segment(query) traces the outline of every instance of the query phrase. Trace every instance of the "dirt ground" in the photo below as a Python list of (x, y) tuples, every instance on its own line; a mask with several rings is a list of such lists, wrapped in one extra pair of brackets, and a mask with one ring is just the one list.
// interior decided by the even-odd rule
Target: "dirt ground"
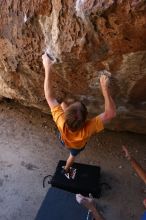
[[(37, 110), (23, 107), (15, 103), (2, 102), (0, 105), (0, 175), (0, 220), (32, 220), (34, 219), (48, 189), (48, 186), (44, 189), (42, 186), (43, 177), (48, 174), (53, 174), (58, 161), (61, 159), (65, 160), (68, 155), (68, 151), (62, 148), (56, 136), (56, 128), (51, 117), (42, 113)], [(142, 201), (146, 196), (146, 191), (144, 183), (139, 179), (131, 168), (129, 163), (124, 158), (121, 152), (121, 148), (122, 144), (127, 144), (134, 157), (140, 162), (142, 166), (146, 168), (146, 136), (123, 132), (125, 133), (120, 133), (105, 131), (91, 138), (85, 150), (81, 153), (77, 159), (77, 162), (94, 165), (100, 165), (102, 170), (102, 179), (109, 183), (113, 189), (109, 190), (104, 190), (102, 197), (98, 201), (98, 203), (101, 207), (107, 220), (138, 220), (144, 210), (142, 203)]]

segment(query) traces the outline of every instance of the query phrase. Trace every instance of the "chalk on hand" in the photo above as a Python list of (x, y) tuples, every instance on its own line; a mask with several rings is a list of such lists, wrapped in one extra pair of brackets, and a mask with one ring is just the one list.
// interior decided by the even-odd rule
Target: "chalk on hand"
[(55, 59), (50, 55), (46, 52), (46, 54), (51, 61), (55, 61)]

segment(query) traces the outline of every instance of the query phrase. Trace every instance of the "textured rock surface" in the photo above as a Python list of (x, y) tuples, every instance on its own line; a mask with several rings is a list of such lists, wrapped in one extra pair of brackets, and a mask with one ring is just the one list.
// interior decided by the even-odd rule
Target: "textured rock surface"
[(5, 0), (0, 2), (0, 96), (12, 99), (17, 100), (25, 105), (37, 107), (44, 111), (48, 111), (48, 107), (44, 98), (43, 85), (44, 76), (41, 61), (42, 50), (46, 49), (60, 61), (54, 67), (54, 86), (59, 100), (67, 96), (74, 96), (84, 101), (92, 113), (101, 112), (103, 108), (103, 100), (100, 92), (98, 78), (98, 71), (106, 68), (112, 72), (113, 76), (113, 94), (116, 101), (118, 112), (117, 118), (107, 127), (116, 130), (127, 130), (142, 133), (146, 133), (146, 37), (146, 4), (144, 0), (117, 0), (119, 1), (107, 0), (100, 1), (92, 0), (79, 0), (75, 1), (71, 0), (27, 0), (23, 1), (17, 0)]

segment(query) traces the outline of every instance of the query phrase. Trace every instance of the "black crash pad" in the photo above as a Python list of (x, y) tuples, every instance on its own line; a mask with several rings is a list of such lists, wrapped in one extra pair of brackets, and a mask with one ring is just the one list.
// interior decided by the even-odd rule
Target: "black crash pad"
[(100, 170), (101, 170), (99, 166), (88, 165), (84, 164), (76, 163), (73, 164), (73, 167), (77, 169), (77, 172), (74, 180), (70, 179), (68, 179), (62, 174), (61, 169), (62, 171), (62, 166), (64, 166), (66, 162), (61, 160), (60, 160), (58, 164), (55, 172), (50, 182), (52, 186), (68, 191), (74, 193), (79, 193), (85, 196), (89, 196), (89, 192), (90, 193), (96, 198), (99, 198), (101, 195), (100, 175)]

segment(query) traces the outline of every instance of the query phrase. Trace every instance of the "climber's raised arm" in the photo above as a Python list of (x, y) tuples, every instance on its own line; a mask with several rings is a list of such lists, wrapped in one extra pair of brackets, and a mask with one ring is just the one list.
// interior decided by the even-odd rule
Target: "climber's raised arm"
[(109, 121), (116, 116), (116, 107), (114, 102), (111, 96), (109, 88), (109, 77), (103, 74), (103, 76), (102, 74), (100, 78), (100, 82), (102, 93), (104, 98), (105, 104), (104, 112), (99, 115), (99, 116), (101, 119), (103, 123), (105, 123)]
[(58, 103), (55, 96), (53, 92), (52, 83), (52, 73), (51, 68), (53, 64), (51, 60), (51, 58), (50, 60), (46, 53), (43, 56), (42, 54), (42, 58), (45, 71), (44, 89), (45, 97), (47, 101), (47, 102), (50, 107), (51, 108), (55, 107)]

